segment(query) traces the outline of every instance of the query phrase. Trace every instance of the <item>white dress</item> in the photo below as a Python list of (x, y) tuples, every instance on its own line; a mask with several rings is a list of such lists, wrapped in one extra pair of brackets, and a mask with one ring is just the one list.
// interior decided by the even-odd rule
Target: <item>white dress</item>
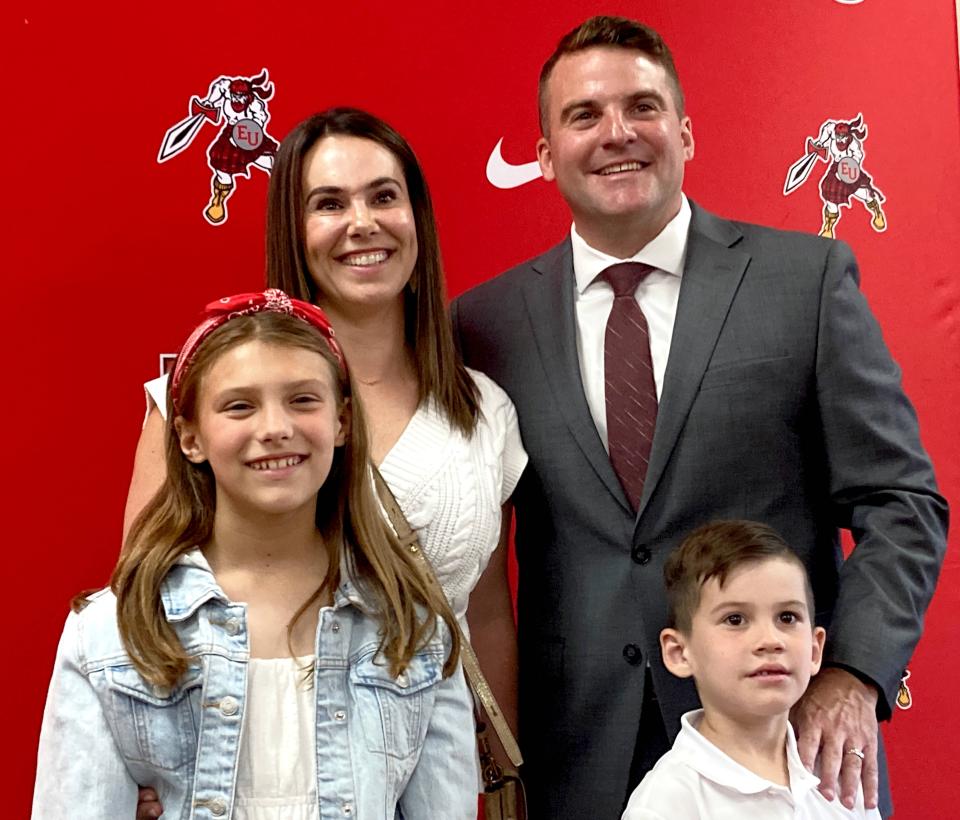
[(316, 732), (316, 694), (304, 681), (303, 667), (313, 665), (313, 656), (299, 658), (253, 659), (249, 660), (247, 709), (239, 753), (235, 807), (232, 814), (233, 820), (320, 820), (316, 787), (315, 736)]
[(502, 505), (510, 498), (528, 459), (522, 446), (514, 406), (503, 390), (484, 374), (470, 370), (480, 393), (481, 416), (472, 438), (467, 438), (451, 424), (433, 402), (424, 403), (414, 414), (400, 438), (381, 463), (380, 471), (412, 527), (416, 530), (423, 549), (432, 566), (465, 633), (467, 602), (499, 541)]

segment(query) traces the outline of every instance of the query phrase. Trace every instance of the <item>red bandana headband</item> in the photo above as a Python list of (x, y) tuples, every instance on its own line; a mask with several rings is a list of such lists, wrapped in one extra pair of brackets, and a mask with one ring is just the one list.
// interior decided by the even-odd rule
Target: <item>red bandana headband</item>
[(204, 311), (204, 319), (193, 331), (183, 346), (177, 359), (170, 383), (170, 391), (175, 412), (179, 412), (180, 391), (185, 374), (190, 369), (199, 347), (211, 333), (234, 318), (266, 311), (284, 313), (297, 317), (320, 331), (343, 372), (346, 373), (346, 364), (341, 348), (335, 339), (333, 329), (325, 313), (319, 308), (309, 303), (291, 298), (282, 290), (273, 288), (260, 293), (246, 293), (222, 298), (207, 305)]

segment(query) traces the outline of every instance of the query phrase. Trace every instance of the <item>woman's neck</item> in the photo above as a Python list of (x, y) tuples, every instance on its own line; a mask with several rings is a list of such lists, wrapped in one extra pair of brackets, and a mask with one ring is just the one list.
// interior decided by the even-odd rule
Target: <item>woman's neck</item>
[(754, 773), (777, 784), (789, 786), (789, 776), (786, 757), (787, 714), (761, 718), (746, 722), (706, 710), (697, 728), (700, 734), (731, 758)]
[(395, 445), (415, 413), (420, 401), (419, 377), (413, 355), (406, 342), (402, 300), (397, 300), (389, 306), (376, 311), (345, 315), (325, 305), (345, 356), (364, 410), (368, 428), (370, 458), (379, 465)]
[(326, 304), (322, 305), (327, 312), (339, 343), (342, 347), (353, 378), (361, 384), (369, 386), (415, 378), (415, 369), (406, 343), (404, 314), (402, 301), (398, 300), (390, 305), (382, 308), (344, 313)]

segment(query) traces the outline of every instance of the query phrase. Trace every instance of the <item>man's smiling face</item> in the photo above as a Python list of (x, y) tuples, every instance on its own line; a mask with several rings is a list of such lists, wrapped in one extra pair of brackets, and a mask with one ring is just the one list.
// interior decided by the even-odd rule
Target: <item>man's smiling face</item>
[(638, 230), (649, 242), (679, 211), (685, 162), (693, 157), (694, 147), (690, 121), (678, 111), (672, 84), (664, 69), (640, 51), (602, 45), (563, 56), (555, 65), (546, 85), (545, 134), (538, 143), (538, 156), (545, 179), (555, 181), (570, 207), (579, 233), (592, 245), (603, 251), (625, 230)]

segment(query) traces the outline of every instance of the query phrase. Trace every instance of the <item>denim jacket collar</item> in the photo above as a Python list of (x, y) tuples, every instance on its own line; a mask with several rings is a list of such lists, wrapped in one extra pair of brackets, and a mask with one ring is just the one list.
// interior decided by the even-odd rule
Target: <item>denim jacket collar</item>
[[(214, 599), (230, 604), (230, 600), (217, 583), (209, 564), (199, 548), (195, 548), (180, 556), (161, 586), (160, 596), (168, 622), (173, 623), (184, 621), (192, 617), (203, 604)], [(347, 560), (342, 560), (341, 582), (334, 594), (334, 610), (353, 605), (369, 615), (374, 611), (366, 604), (353, 577)]]

